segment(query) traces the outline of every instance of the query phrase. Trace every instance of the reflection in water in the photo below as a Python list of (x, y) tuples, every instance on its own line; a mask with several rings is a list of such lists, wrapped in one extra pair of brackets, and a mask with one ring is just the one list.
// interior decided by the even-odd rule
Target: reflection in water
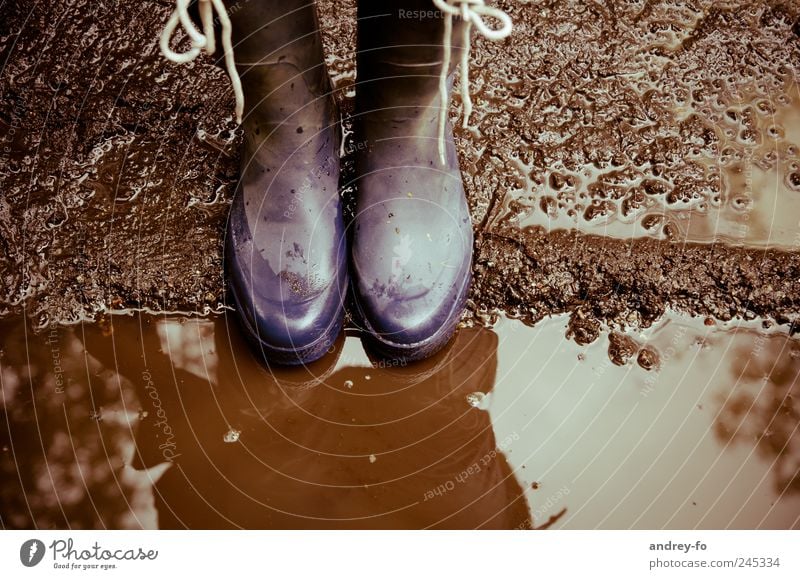
[[(16, 456), (4, 461), (3, 478), (11, 480), (15, 462), (21, 466), (24, 491), (14, 503), (3, 501), (3, 511), (28, 513), (27, 517), (4, 521), (6, 526), (44, 525), (40, 512), (55, 516), (60, 504), (71, 507), (53, 526), (139, 526), (142, 522), (120, 520), (127, 506), (116, 498), (119, 516), (109, 513), (110, 493), (133, 494), (115, 479), (121, 470), (136, 478), (137, 470), (122, 467), (122, 456), (138, 470), (171, 463), (164, 473), (149, 470), (139, 478), (161, 475), (153, 489), (160, 528), (530, 528), (525, 496), (501, 452), (505, 442), (495, 440), (487, 412), (468, 403), (469, 394), (491, 392), (496, 370), (496, 335), (488, 330), (466, 330), (439, 356), (422, 364), (405, 367), (374, 365), (356, 349), (358, 340), (341, 341), (327, 359), (304, 369), (262, 368), (224, 318), (209, 320), (142, 317), (114, 317), (109, 325), (85, 327), (79, 332), (64, 331), (56, 369), (45, 336), (28, 336), (28, 351), (35, 351), (36, 364), (25, 364), (25, 338), (18, 330), (7, 333), (18, 350), (5, 352), (3, 387)], [(61, 402), (54, 393), (56, 376), (67, 383), (65, 415), (58, 419)], [(32, 393), (48, 411), (43, 415), (23, 399)], [(52, 503), (25, 507), (24, 500), (46, 496)], [(130, 441), (132, 423), (137, 424), (135, 451)], [(37, 439), (37, 423), (45, 432), (41, 445)]]
[(800, 406), (796, 397), (800, 389), (800, 343), (780, 335), (770, 336), (761, 336), (753, 344), (738, 346), (732, 370), (738, 386), (726, 397), (720, 396), (721, 409), (716, 425), (716, 434), (724, 441), (748, 442), (754, 441), (760, 453), (774, 464), (774, 487), (777, 495), (800, 493)]
[(124, 528), (151, 527), (155, 525), (149, 479), (159, 474), (163, 467), (139, 474), (124, 464), (133, 451), (132, 427), (137, 421), (139, 404), (133, 389), (126, 380), (87, 355), (76, 332), (57, 328), (40, 335), (32, 335), (20, 320), (0, 321), (0, 384), (2, 388), (0, 422), (0, 525), (4, 528)]
[(496, 336), (488, 330), (464, 331), (445, 353), (423, 364), (406, 367), (353, 367), (345, 360), (334, 369), (339, 351), (309, 368), (265, 370), (250, 357), (235, 331), (228, 332), (223, 320), (212, 322), (165, 320), (143, 325), (141, 336), (120, 326), (138, 323), (133, 320), (114, 320), (114, 341), (94, 336), (87, 338), (87, 349), (108, 358), (110, 344), (124, 352), (142, 352), (142, 357), (120, 361), (124, 373), (142, 378), (133, 381), (146, 412), (137, 441), (143, 467), (174, 458), (174, 465), (155, 486), (161, 528), (350, 528), (485, 527), (508, 528), (528, 525), (528, 512), (522, 491), (497, 447), (487, 413), (470, 406), (465, 399), (470, 392), (492, 390), (496, 368)]
[[(528, 495), (535, 521), (569, 507), (556, 528), (650, 529), (655, 528), (800, 528), (800, 495), (787, 486), (797, 478), (800, 453), (796, 438), (800, 429), (797, 404), (791, 393), (798, 388), (798, 342), (774, 330), (765, 331), (753, 323), (733, 322), (722, 324), (670, 315), (657, 326), (632, 336), (637, 346), (658, 352), (658, 363), (647, 370), (639, 366), (635, 352), (621, 367), (611, 361), (607, 334), (587, 347), (563, 339), (568, 318), (546, 320), (529, 329), (505, 319), (494, 330), (499, 334), (499, 372), (490, 413), (498, 440), (515, 431), (520, 439), (508, 452), (508, 461), (530, 488)], [(769, 387), (764, 387), (764, 376), (769, 376)]]
[(496, 329), (463, 329), (450, 347), (434, 359), (408, 367), (387, 365), (367, 358), (357, 337), (342, 337), (328, 357), (306, 369), (265, 368), (226, 318), (114, 317), (106, 323), (32, 334), (19, 319), (0, 322), (0, 376), (3, 408), (0, 441), (0, 524), (6, 528), (185, 528), (404, 528), (437, 527), (531, 528), (532, 524), (565, 528), (800, 528), (798, 409), (795, 395), (800, 379), (800, 344), (777, 332), (670, 317), (653, 329), (632, 336), (631, 347), (657, 350), (659, 362), (647, 371), (636, 363), (635, 353), (612, 364), (606, 337), (585, 347), (564, 339), (567, 318), (546, 319), (532, 328), (504, 319)]

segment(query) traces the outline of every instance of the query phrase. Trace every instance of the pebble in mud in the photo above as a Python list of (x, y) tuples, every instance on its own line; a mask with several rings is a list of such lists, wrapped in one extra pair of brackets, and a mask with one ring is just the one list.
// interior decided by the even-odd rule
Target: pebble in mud
[(659, 356), (656, 350), (648, 346), (641, 349), (637, 357), (637, 362), (641, 368), (649, 371), (658, 365), (659, 361)]
[(665, 216), (661, 215), (652, 214), (645, 217), (642, 221), (642, 227), (649, 231), (656, 231), (663, 222)]
[(595, 318), (578, 311), (570, 317), (566, 334), (567, 339), (573, 339), (578, 345), (587, 345), (595, 341), (599, 337), (601, 325), (599, 321)]
[(618, 332), (611, 332), (609, 335), (609, 341), (608, 354), (610, 359), (615, 365), (622, 366), (626, 365), (639, 349), (639, 344), (630, 337)]
[(794, 171), (787, 175), (787, 185), (794, 191), (800, 191), (800, 172)]

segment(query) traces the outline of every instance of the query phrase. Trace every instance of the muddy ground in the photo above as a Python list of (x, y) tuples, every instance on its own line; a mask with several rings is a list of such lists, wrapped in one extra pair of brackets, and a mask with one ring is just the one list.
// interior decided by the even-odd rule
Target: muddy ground
[[(593, 339), (600, 325), (649, 325), (667, 309), (724, 319), (761, 317), (792, 325), (800, 311), (800, 258), (791, 235), (777, 250), (725, 231), (713, 243), (694, 243), (680, 216), (751, 204), (758, 192), (744, 191), (731, 176), (752, 166), (785, 174), (788, 194), (799, 194), (798, 149), (789, 127), (773, 121), (797, 105), (788, 95), (800, 76), (800, 3), (695, 1), (517, 2), (494, 2), (512, 15), (516, 25), (513, 37), (498, 44), (474, 37), (471, 85), (476, 107), (470, 128), (457, 130), (460, 157), (476, 230), (475, 279), (470, 313), (487, 322), (498, 307), (531, 322), (556, 312), (573, 312), (572, 335), (581, 342)], [(164, 61), (156, 42), (173, 2), (19, 0), (0, 4), (0, 290), (0, 316), (25, 312), (39, 326), (94, 318), (110, 309), (145, 308), (157, 311), (211, 312), (225, 307), (221, 260), (223, 224), (237, 178), (239, 137), (232, 115), (233, 103), (226, 75), (207, 58), (180, 67)], [(330, 69), (345, 112), (354, 93), (355, 3), (327, 0), (320, 5)], [(530, 216), (572, 222), (578, 230), (600, 232), (616, 219), (640, 226), (642, 234), (633, 240), (542, 227)], [(461, 102), (455, 95), (450, 114), (458, 120)]]

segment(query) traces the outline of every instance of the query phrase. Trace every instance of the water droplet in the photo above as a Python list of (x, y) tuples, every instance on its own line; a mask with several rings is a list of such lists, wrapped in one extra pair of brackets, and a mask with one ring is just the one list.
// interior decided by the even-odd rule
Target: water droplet
[(225, 433), (223, 440), (226, 443), (234, 443), (238, 441), (241, 435), (241, 431), (233, 428), (230, 428), (228, 432)]
[(486, 395), (485, 393), (478, 391), (467, 395), (466, 400), (470, 406), (478, 408), (485, 409)]
[(351, 389), (352, 388), (354, 384), (353, 381), (349, 380), (347, 380), (344, 382), (344, 386), (349, 389)]

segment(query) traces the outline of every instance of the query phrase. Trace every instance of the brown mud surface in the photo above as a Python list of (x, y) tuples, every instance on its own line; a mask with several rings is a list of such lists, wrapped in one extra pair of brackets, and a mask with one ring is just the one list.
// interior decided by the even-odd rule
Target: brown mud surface
[[(648, 327), (668, 310), (727, 320), (737, 317), (747, 320), (763, 317), (785, 324), (792, 334), (797, 332), (800, 307), (800, 254), (771, 250), (739, 249), (719, 244), (671, 244), (649, 239), (626, 241), (562, 231), (546, 234), (540, 229), (526, 231), (520, 240), (517, 231), (484, 234), (475, 259), (475, 310), (479, 318), (491, 322), (496, 317), (490, 310), (501, 307), (513, 316), (531, 324), (552, 313), (573, 312), (570, 325), (573, 336), (579, 343), (590, 343), (600, 334), (601, 320), (617, 326)], [(772, 322), (766, 319), (763, 324), (768, 327)]]
[[(800, 125), (796, 82), (800, 63), (800, 3), (681, 1), (575, 2), (503, 2), (495, 3), (510, 13), (517, 25), (511, 39), (497, 43), (474, 37), (470, 86), (476, 106), (468, 129), (457, 129), (459, 152), (477, 234), (473, 310), (482, 319), (498, 307), (531, 321), (556, 312), (574, 312), (572, 333), (591, 339), (602, 321), (614, 325), (649, 325), (667, 309), (721, 318), (762, 316), (787, 325), (796, 319), (800, 297), (797, 243)], [(94, 318), (107, 311), (141, 307), (156, 311), (218, 312), (224, 305), (221, 257), (224, 222), (237, 177), (239, 133), (232, 119), (232, 100), (226, 75), (207, 58), (180, 67), (164, 61), (156, 42), (173, 2), (38, 2), (23, 0), (0, 5), (0, 179), (0, 316), (24, 312), (39, 326)], [(345, 112), (354, 89), (355, 3), (320, 5), (332, 76)], [(451, 115), (458, 120), (461, 102), (454, 96)]]

